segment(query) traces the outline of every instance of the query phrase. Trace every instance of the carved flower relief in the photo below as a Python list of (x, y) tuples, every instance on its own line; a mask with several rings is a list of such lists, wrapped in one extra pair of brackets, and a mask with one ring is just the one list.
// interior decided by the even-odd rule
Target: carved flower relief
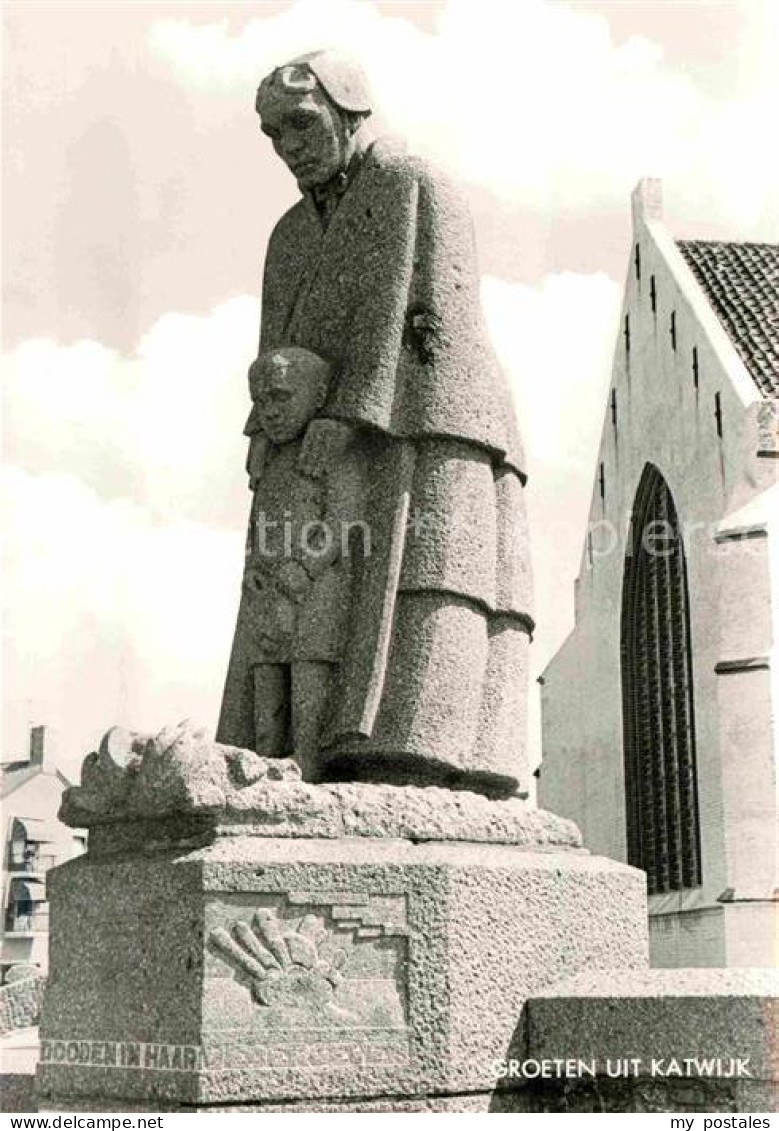
[(230, 932), (221, 926), (212, 930), (209, 937), (212, 944), (228, 962), (248, 979), (253, 999), (261, 1005), (317, 1009), (325, 1009), (344, 1020), (350, 1019), (351, 1015), (334, 1004), (335, 991), (343, 978), (342, 969), (347, 957), (346, 951), (332, 945), (328, 932), (316, 914), (307, 913), (294, 928), (280, 919), (272, 909), (261, 908), (254, 914), (251, 923), (241, 919), (234, 923)]

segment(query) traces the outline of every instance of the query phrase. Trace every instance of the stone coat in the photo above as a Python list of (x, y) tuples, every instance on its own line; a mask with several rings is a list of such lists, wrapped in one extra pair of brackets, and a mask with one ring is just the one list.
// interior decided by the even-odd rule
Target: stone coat
[(524, 747), (527, 642), (530, 630), (530, 575), (523, 502), (524, 460), (505, 379), (497, 364), (485, 330), (471, 218), (463, 198), (443, 174), (389, 141), (374, 142), (325, 228), (311, 199), (306, 195), (279, 220), (269, 244), (263, 285), (261, 351), (296, 344), (331, 360), (336, 374), (323, 415), (357, 424), (371, 455), (368, 514), (373, 543), (352, 608), (351, 646), (347, 650), (340, 692), (323, 756), (329, 775), (393, 780), (444, 780), (477, 788), (482, 784), (515, 786)]

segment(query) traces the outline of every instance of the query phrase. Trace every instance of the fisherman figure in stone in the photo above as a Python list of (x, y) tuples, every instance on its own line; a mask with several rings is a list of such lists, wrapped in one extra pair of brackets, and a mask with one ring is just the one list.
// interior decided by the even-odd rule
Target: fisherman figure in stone
[[(403, 784), (435, 783), (504, 795), (526, 787), (527, 651), (531, 633), (530, 576), (524, 505), (525, 465), (509, 393), (485, 331), (471, 218), (463, 197), (447, 176), (394, 141), (375, 138), (370, 129), (371, 97), (361, 69), (332, 52), (322, 50), (280, 65), (260, 83), (256, 103), (263, 132), (295, 178), (302, 197), (278, 222), (268, 243), (262, 297), (260, 356), (297, 346), (329, 362), (332, 373), (325, 400), (304, 431), (297, 468), (314, 481), (336, 468), (348, 449), (362, 453), (364, 507), (372, 548), (350, 580), (345, 644), (329, 687), (327, 719), (306, 774), (316, 780), (364, 780)], [(221, 742), (257, 747), (251, 700), (244, 695), (245, 684), (228, 676), (218, 735)], [(240, 615), (232, 661), (245, 638)]]

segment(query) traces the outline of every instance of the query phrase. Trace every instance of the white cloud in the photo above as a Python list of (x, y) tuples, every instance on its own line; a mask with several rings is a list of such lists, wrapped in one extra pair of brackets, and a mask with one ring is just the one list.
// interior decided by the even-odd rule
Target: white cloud
[(74, 774), (87, 751), (113, 723), (155, 729), (176, 718), (191, 715), (214, 727), (239, 595), (243, 537), (237, 532), (224, 532), (186, 521), (159, 523), (143, 508), (126, 500), (106, 502), (72, 476), (33, 475), (14, 466), (3, 470), (5, 635), (6, 755), (18, 755), (25, 747), (25, 728), (31, 722), (51, 722), (62, 738), (62, 764)]
[(73, 473), (107, 497), (128, 496), (160, 518), (187, 517), (219, 521), (234, 519), (244, 443), (241, 432), (249, 404), (245, 373), (256, 350), (258, 314), (256, 299), (244, 296), (223, 303), (204, 318), (171, 313), (160, 318), (141, 340), (134, 356), (129, 359), (91, 340), (65, 346), (46, 340), (24, 341), (4, 359), (4, 394), (8, 459), (34, 471)]
[(531, 530), (538, 627), (533, 653), (534, 669), (539, 672), (573, 626), (573, 582), (578, 572), (592, 489), (593, 465), (598, 447), (609, 382), (621, 300), (621, 289), (605, 274), (584, 275), (567, 272), (547, 276), (533, 287), (486, 277), (482, 290), (485, 314), (498, 355), (510, 381), (527, 452), (530, 478), (527, 493)]
[(769, 62), (779, 56), (779, 25), (770, 2), (745, 3), (744, 72), (754, 79), (736, 98), (714, 98), (682, 67), (667, 63), (660, 46), (639, 35), (615, 44), (604, 16), (548, 0), (508, 4), (500, 0), (451, 0), (440, 15), (436, 34), (426, 34), (406, 20), (382, 16), (373, 4), (351, 0), (301, 0), (278, 15), (250, 20), (239, 34), (231, 34), (227, 23), (196, 26), (183, 19), (162, 20), (153, 25), (150, 44), (186, 82), (244, 89), (253, 85), (272, 66), (298, 52), (325, 45), (337, 45), (362, 59), (370, 73), (383, 118), (417, 147), (452, 167), (461, 175), (503, 196), (543, 209), (577, 209), (606, 203), (623, 207), (627, 192), (646, 173), (670, 179), (682, 221), (716, 216), (744, 234), (770, 221), (777, 207), (776, 160), (771, 143), (779, 94), (779, 70)]
[(490, 334), (502, 363), (511, 379), (527, 448), (533, 462), (561, 461), (579, 465), (582, 459), (594, 455), (611, 365), (622, 291), (606, 273), (588, 275), (564, 272), (545, 276), (537, 285), (513, 284), (488, 276), (482, 282), (482, 297)]
[(45, 340), (25, 341), (3, 359), (7, 467), (3, 479), (5, 518), (6, 749), (23, 751), (25, 727), (32, 721), (55, 723), (64, 744), (63, 757), (73, 770), (103, 729), (115, 722), (152, 728), (189, 713), (215, 724), (239, 593), (244, 524), (250, 503), (243, 466), (247, 442), (241, 433), (248, 407), (246, 368), (257, 347), (257, 301), (244, 295), (224, 303), (202, 318), (171, 313), (158, 320), (128, 359), (92, 340), (66, 346)]
[[(243, 530), (248, 501), (243, 470), (245, 441), (240, 432), (248, 402), (243, 375), (256, 331), (255, 300), (240, 296), (201, 319), (167, 314), (145, 336), (130, 360), (92, 341), (64, 347), (41, 341), (23, 343), (9, 356), (5, 384), (15, 453), (26, 457), (4, 471), (5, 548), (7, 744), (21, 752), (29, 721), (50, 721), (61, 732), (65, 762), (74, 772), (87, 748), (113, 723), (153, 728), (191, 713), (213, 727), (216, 719), (239, 593)], [(528, 497), (533, 527), (539, 629), (536, 656), (540, 664), (566, 631), (586, 515), (593, 454), (596, 450), (620, 291), (606, 276), (562, 273), (531, 287), (485, 278), (483, 296), (488, 325), (513, 389), (532, 473)], [(123, 472), (107, 485), (110, 454), (120, 451)], [(549, 514), (556, 515), (557, 535), (549, 538)], [(213, 514), (227, 522), (215, 528)]]
[(489, 331), (511, 387), (527, 455), (529, 481), (526, 493), (534, 579), (536, 628), (532, 650), (529, 716), (529, 752), (532, 765), (541, 759), (540, 704), (536, 679), (574, 625), (574, 581), (578, 574), (592, 488), (593, 466), (599, 443), (622, 295), (616, 283), (603, 273), (588, 275), (565, 272), (546, 276), (536, 285), (513, 284), (488, 276), (482, 282), (482, 298)]

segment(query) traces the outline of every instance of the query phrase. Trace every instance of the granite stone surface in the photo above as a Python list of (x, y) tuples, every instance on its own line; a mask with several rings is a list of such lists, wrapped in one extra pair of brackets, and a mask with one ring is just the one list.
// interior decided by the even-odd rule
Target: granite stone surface
[(35, 1089), (35, 1077), (33, 1073), (8, 1070), (4, 1068), (0, 1076), (0, 1109), (4, 1114), (13, 1113), (33, 1113), (38, 1111)]
[[(233, 1105), (211, 1105), (205, 1106), (156, 1103), (154, 1110), (160, 1112), (227, 1114), (234, 1113), (314, 1113), (507, 1113), (537, 1110), (530, 1092), (524, 1091), (468, 1093), (457, 1095), (438, 1095), (409, 1098), (398, 1097), (348, 1100), (344, 1101), (333, 1100), (274, 1102), (241, 1104), (238, 1109)], [(51, 1095), (37, 1108), (33, 1106), (8, 1108), (3, 1110), (78, 1111), (101, 1112), (140, 1112), (148, 1110), (148, 1105), (128, 1103), (120, 1106), (115, 1100), (98, 1098), (87, 1102), (75, 1100), (70, 1096), (59, 1097)]]
[[(115, 728), (106, 733), (98, 751), (86, 756), (79, 785), (64, 792), (60, 816), (70, 826), (90, 828), (89, 851), (92, 855), (144, 853), (177, 844), (207, 843), (220, 836), (241, 835), (301, 838), (383, 837), (425, 841), (462, 841), (517, 845), (539, 849), (581, 849), (581, 838), (573, 823), (532, 807), (520, 797), (493, 799), (477, 793), (434, 786), (402, 786), (362, 783), (311, 784), (302, 780), (300, 768), (292, 759), (260, 757), (253, 752), (217, 744), (187, 722), (151, 737)], [(501, 725), (497, 704), (491, 725)]]
[[(625, 1079), (608, 1079), (602, 1077), (596, 1080), (550, 1081), (535, 1084), (524, 1093), (525, 1110), (547, 1113), (694, 1113), (713, 1113), (724, 1117), (729, 1113), (775, 1112), (777, 1104), (777, 1086), (775, 1082), (743, 1080), (689, 1079), (649, 1079), (645, 1077), (633, 1077)], [(746, 1121), (735, 1126), (748, 1127)]]
[[(223, 1106), (155, 1103), (154, 1111), (198, 1112), (231, 1114), (237, 1110), (243, 1113), (457, 1113), (509, 1114), (514, 1113), (713, 1113), (722, 1116), (738, 1113), (774, 1113), (777, 1103), (777, 1086), (775, 1082), (741, 1080), (675, 1079), (652, 1080), (632, 1077), (624, 1079), (575, 1080), (571, 1081), (549, 1080), (536, 1081), (515, 1089), (442, 1095), (344, 1100), (274, 1101)], [(2, 1105), (5, 1111), (80, 1111), (103, 1112), (148, 1111), (148, 1104), (120, 1103), (110, 1097), (76, 1101), (72, 1096), (48, 1096), (37, 1107), (29, 1085), (21, 1094), (15, 1106)]]
[(260, 755), (280, 758), (293, 752), (308, 779), (318, 777), (317, 753), (324, 741), (324, 723), (349, 628), (351, 595), (363, 545), (356, 532), (369, 539), (364, 523), (368, 446), (343, 425), (340, 448), (323, 467), (309, 468), (303, 436), (323, 404), (332, 374), (331, 364), (301, 347), (284, 347), (262, 353), (249, 370), (253, 407), (245, 430), (251, 438), (248, 465), (252, 497), (241, 601), (217, 737), (237, 745), (250, 746)]
[(528, 1040), (533, 1057), (540, 1061), (578, 1061), (590, 1066), (586, 1072), (565, 1080), (545, 1081), (548, 1110), (595, 1111), (775, 1111), (779, 1078), (779, 976), (775, 969), (693, 969), (589, 971), (544, 990), (527, 1006)]
[(231, 836), (199, 849), (113, 859), (80, 858), (51, 872), (51, 974), (41, 1025), (40, 1095), (99, 1100), (166, 1102), (193, 1106), (295, 1100), (315, 1102), (402, 1096), (415, 1103), (428, 1097), (490, 1092), (497, 1084), (495, 1061), (525, 1046), (525, 1003), (550, 984), (579, 970), (645, 967), (647, 947), (643, 876), (633, 869), (574, 851), (535, 851), (517, 846), (429, 843), (385, 838), (291, 839)]
[[(471, 217), (464, 195), (447, 175), (390, 140), (368, 133), (369, 99), (354, 67), (320, 51), (275, 69), (261, 84), (256, 105), (263, 129), (298, 182), (301, 198), (278, 222), (269, 241), (264, 272), (260, 353), (250, 371), (249, 476), (252, 498), (247, 541), (247, 567), (217, 734), (219, 741), (266, 755), (292, 755), (308, 781), (366, 781), (398, 785), (433, 784), (505, 796), (529, 788), (525, 732), (532, 588), (524, 503), (525, 463), (509, 391), (486, 332)], [(260, 373), (270, 365), (312, 371), (327, 372), (325, 395), (296, 416), (297, 430), (277, 425), (293, 401), (269, 416)], [(346, 518), (360, 537), (346, 542), (305, 590), (315, 563), (297, 550), (297, 528), (317, 521), (337, 543)], [(284, 551), (255, 592), (258, 519), (271, 516)], [(292, 607), (274, 590), (294, 588)], [(344, 102), (334, 101), (333, 91), (350, 91)]]
[(667, 970), (588, 972), (545, 990), (529, 1009), (530, 1041), (538, 1056), (596, 1056), (600, 1061), (633, 1056), (650, 1066), (653, 1057), (716, 1059), (748, 1058), (754, 1079), (779, 1079), (779, 1043), (776, 1038), (778, 1012), (779, 976), (776, 970), (691, 968)]

